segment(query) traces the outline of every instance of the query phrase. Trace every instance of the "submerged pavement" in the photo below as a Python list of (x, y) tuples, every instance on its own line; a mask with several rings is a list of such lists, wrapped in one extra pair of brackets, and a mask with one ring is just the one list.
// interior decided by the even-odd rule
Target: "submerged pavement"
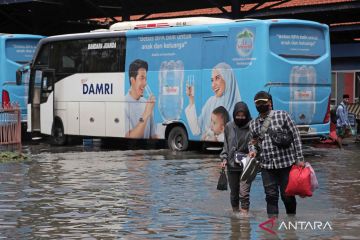
[[(311, 163), (316, 172), (320, 186), (311, 198), (298, 198), (298, 215), (293, 218), (287, 217), (281, 200), (279, 219), (275, 222), (267, 222), (265, 198), (260, 175), (252, 182), (250, 216), (246, 218), (232, 215), (229, 199), (229, 191), (217, 191), (216, 186), (219, 174), (219, 160), (217, 154), (193, 152), (175, 153), (165, 149), (131, 150), (105, 150), (98, 146), (87, 147), (75, 146), (60, 148), (51, 147), (45, 144), (24, 146), (24, 151), (31, 155), (32, 161), (28, 163), (12, 163), (0, 164), (0, 238), (19, 239), (70, 239), (74, 238), (89, 239), (172, 239), (176, 238), (197, 239), (357, 239), (360, 233), (360, 143), (351, 143), (342, 151), (333, 146), (327, 145), (307, 147), (305, 151), (307, 161)], [(258, 225), (264, 223), (265, 230)]]

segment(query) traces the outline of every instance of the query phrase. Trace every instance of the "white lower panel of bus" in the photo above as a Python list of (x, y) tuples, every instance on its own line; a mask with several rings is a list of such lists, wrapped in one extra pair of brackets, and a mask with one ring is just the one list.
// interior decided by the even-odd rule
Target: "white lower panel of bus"
[(105, 102), (80, 102), (80, 135), (99, 136), (105, 136), (105, 106)]
[(66, 105), (66, 121), (65, 134), (74, 135), (79, 135), (80, 133), (80, 123), (79, 108), (80, 103), (78, 102), (67, 102)]
[(109, 137), (125, 137), (125, 120), (124, 122), (125, 116), (125, 105), (128, 103), (122, 102), (107, 102), (106, 105), (106, 136)]
[(40, 104), (40, 123), (41, 133), (49, 135), (51, 135), (52, 130), (54, 107), (53, 102), (53, 98), (54, 96), (52, 91), (48, 97), (47, 102), (43, 103)]
[[(125, 88), (124, 73), (87, 73), (85, 74), (74, 74), (63, 79), (55, 84), (55, 94), (56, 116), (61, 118), (64, 125), (64, 132), (68, 135), (75, 135), (105, 137), (125, 137), (125, 104), (124, 100), (125, 94)], [(65, 111), (60, 114), (59, 108)]]
[(125, 137), (125, 110), (126, 102), (66, 102), (66, 114), (61, 116), (59, 113), (57, 115), (63, 119), (65, 131), (65, 134), (72, 135), (94, 136), (103, 137)]

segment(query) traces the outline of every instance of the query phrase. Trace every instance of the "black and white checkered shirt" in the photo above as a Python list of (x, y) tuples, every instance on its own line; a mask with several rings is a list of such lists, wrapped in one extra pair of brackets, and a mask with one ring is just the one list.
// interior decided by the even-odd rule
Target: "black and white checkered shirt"
[[(304, 161), (302, 150), (302, 146), (299, 132), (295, 124), (288, 113), (284, 111), (278, 110), (273, 110), (273, 114), (271, 118), (271, 122), (268, 130), (285, 129), (287, 128), (293, 136), (294, 141), (289, 148), (280, 148), (273, 144), (269, 134), (268, 133), (269, 131), (266, 132), (260, 146), (261, 150), (260, 157), (261, 167), (267, 169), (276, 169), (288, 167), (298, 161)], [(259, 116), (250, 122), (250, 139), (257, 139), (260, 134), (262, 125), (265, 119)], [(249, 150), (252, 151), (258, 152), (256, 147), (251, 141), (249, 144)]]

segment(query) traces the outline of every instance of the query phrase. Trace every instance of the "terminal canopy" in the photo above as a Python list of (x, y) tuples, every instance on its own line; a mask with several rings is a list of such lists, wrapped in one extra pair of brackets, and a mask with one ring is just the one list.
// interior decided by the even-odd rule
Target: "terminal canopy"
[(27, 33), (40, 34), (45, 36), (68, 33), (87, 32), (92, 30), (108, 28), (115, 23), (121, 21), (158, 19), (167, 18), (200, 16), (219, 17), (231, 19), (252, 18), (260, 19), (279, 18), (287, 18), (311, 20), (330, 25), (332, 43), (358, 43), (360, 39), (360, 22), (359, 18), (360, 6), (360, 1), (340, 0), (236, 0), (183, 0), (179, 1), (159, 0), (44, 0), (0, 0), (0, 32), (13, 33)]

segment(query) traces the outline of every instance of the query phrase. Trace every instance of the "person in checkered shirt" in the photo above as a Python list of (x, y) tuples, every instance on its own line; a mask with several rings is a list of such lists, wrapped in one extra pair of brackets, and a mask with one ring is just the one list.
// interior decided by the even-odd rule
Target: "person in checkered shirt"
[[(277, 217), (279, 212), (278, 208), (279, 192), (280, 191), (281, 198), (285, 206), (287, 214), (296, 214), (296, 201), (295, 197), (289, 197), (285, 195), (285, 190), (288, 182), (290, 169), (294, 163), (304, 167), (304, 160), (302, 150), (302, 146), (299, 132), (294, 122), (286, 111), (278, 110), (272, 110), (272, 100), (271, 95), (264, 91), (260, 91), (255, 95), (254, 100), (259, 116), (250, 122), (250, 137), (251, 141), (249, 143), (250, 156), (259, 158), (261, 165), (261, 173), (266, 196), (267, 208), (267, 213), (269, 217)], [(280, 129), (287, 129), (292, 136), (293, 140), (290, 146), (285, 148), (275, 145), (270, 136), (269, 131), (278, 130)], [(271, 115), (270, 124), (262, 139), (260, 139), (261, 135), (261, 126), (271, 111)]]

